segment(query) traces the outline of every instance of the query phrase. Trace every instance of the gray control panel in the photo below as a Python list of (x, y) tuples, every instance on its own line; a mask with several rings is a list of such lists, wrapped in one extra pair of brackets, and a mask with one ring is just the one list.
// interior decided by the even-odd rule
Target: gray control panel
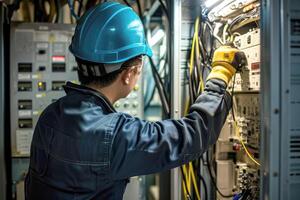
[(65, 94), (62, 86), (68, 81), (77, 82), (76, 62), (74, 58), (68, 50), (68, 49), (75, 26), (63, 24), (43, 24), (21, 23), (12, 25), (11, 36), (10, 80), (11, 110), (11, 128), (12, 156), (16, 157), (29, 155), (30, 145), (34, 128), (40, 115), (44, 108)]
[[(75, 59), (68, 49), (75, 27), (74, 25), (62, 24), (24, 23), (12, 24), (11, 35), (11, 56), (10, 60), (11, 64), (10, 70), (11, 90), (11, 119), (12, 157), (25, 157), (29, 155), (30, 145), (34, 128), (41, 113), (47, 106), (65, 94), (62, 87), (66, 81), (71, 81), (77, 84), (77, 67)], [(141, 78), (140, 81), (135, 87), (133, 91), (129, 94), (127, 98), (122, 99), (115, 103), (116, 110), (130, 114), (139, 117), (143, 117), (143, 100), (141, 82)]]

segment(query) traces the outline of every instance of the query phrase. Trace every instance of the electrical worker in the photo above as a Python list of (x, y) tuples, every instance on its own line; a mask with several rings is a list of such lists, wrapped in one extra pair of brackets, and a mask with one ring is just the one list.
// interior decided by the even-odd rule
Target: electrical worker
[(130, 177), (149, 174), (171, 169), (197, 159), (208, 147), (216, 142), (231, 105), (231, 97), (226, 91), (227, 84), (241, 64), (244, 54), (236, 49), (228, 46), (223, 46), (216, 51), (213, 58), (212, 70), (207, 79), (204, 91), (191, 107), (188, 115), (178, 120), (171, 119), (154, 122), (145, 121), (124, 113), (116, 112), (112, 105), (119, 99), (127, 96), (134, 88), (142, 70), (143, 62), (143, 56), (151, 56), (152, 52), (146, 41), (143, 26), (139, 18), (131, 8), (115, 2), (108, 2), (96, 6), (85, 13), (78, 22), (70, 47), (70, 50), (76, 58), (78, 65), (78, 74), (81, 86), (68, 82), (65, 86), (66, 95), (47, 107), (41, 115), (35, 129), (31, 146), (30, 167), (26, 178), (25, 193), (26, 199), (33, 200), (55, 200), (122, 199), (125, 189)]

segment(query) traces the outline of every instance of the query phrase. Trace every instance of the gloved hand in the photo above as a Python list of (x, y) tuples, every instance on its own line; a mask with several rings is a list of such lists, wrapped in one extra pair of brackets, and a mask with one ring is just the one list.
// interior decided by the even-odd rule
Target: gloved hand
[(208, 74), (207, 80), (212, 79), (220, 79), (224, 81), (227, 85), (236, 71), (241, 71), (244, 66), (247, 65), (247, 60), (245, 54), (241, 51), (236, 48), (231, 44), (227, 44), (218, 48), (214, 53), (212, 64), (212, 70), (209, 75)]

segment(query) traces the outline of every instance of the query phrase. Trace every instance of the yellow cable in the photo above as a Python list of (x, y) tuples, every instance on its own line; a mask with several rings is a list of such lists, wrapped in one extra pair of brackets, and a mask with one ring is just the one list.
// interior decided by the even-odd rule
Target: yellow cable
[(187, 165), (188, 173), (187, 181), (188, 179), (187, 183), (188, 181), (188, 189), (191, 195), (191, 190), (192, 190), (191, 188), (192, 184), (191, 186), (192, 182), (191, 181), (192, 177), (191, 179), (192, 174), (190, 173), (192, 173), (190, 168), (189, 165)]
[[(196, 195), (198, 200), (200, 200), (200, 195), (197, 184), (193, 167), (192, 163), (190, 161), (189, 166), (184, 165), (183, 168), (184, 174), (186, 178), (187, 182), (188, 190), (190, 194), (191, 190), (191, 179), (195, 190)], [(196, 44), (196, 52), (198, 48), (198, 53), (200, 50), (199, 51), (198, 38), (198, 33), (199, 21), (199, 17), (198, 17), (195, 22), (194, 33), (193, 37), (191, 53), (190, 58), (190, 66), (189, 64), (190, 70), (189, 69), (190, 75), (192, 75), (194, 67), (195, 46)], [(189, 99), (186, 105), (185, 112), (185, 114), (187, 114), (189, 105), (190, 103), (190, 99)]]
[[(196, 57), (200, 57), (200, 53), (199, 42), (199, 38), (197, 33), (196, 38)], [(199, 95), (201, 91), (202, 93), (204, 89), (204, 82), (201, 74), (200, 77), (200, 83), (198, 89), (198, 93)], [(201, 70), (201, 67), (199, 67), (199, 70)]]
[[(184, 195), (187, 196), (187, 193), (188, 191), (191, 195), (191, 182), (193, 185), (195, 190), (196, 196), (198, 200), (201, 200), (199, 191), (197, 183), (195, 176), (195, 172), (194, 171), (192, 162), (190, 162), (189, 165), (184, 165), (182, 166), (183, 170), (183, 175), (187, 183), (187, 190), (188, 190), (187, 192), (185, 187), (184, 188)], [(195, 22), (194, 33), (192, 42), (191, 55), (190, 53), (189, 71), (190, 75), (192, 75), (194, 67), (195, 46), (196, 44), (196, 54), (197, 58), (200, 54), (199, 43), (198, 36), (199, 18), (198, 16)], [(189, 113), (188, 112), (190, 102), (190, 98), (189, 98), (185, 106), (185, 114)], [(203, 81), (201, 76), (200, 78), (199, 91), (201, 88), (201, 92), (204, 88), (204, 86)]]
[(248, 150), (248, 149), (244, 143), (239, 132), (237, 123), (238, 122), (234, 121), (234, 126), (236, 127), (234, 127), (236, 132), (236, 136), (237, 135), (239, 140), (243, 147), (247, 155), (253, 162), (259, 166), (260, 166), (260, 164), (251, 154)]
[(187, 192), (185, 187), (182, 183), (183, 193), (184, 191), (184, 197), (187, 197)]
[[(184, 175), (187, 182), (192, 180), (193, 185), (195, 190), (196, 195), (198, 200), (201, 200), (200, 195), (197, 184), (195, 174), (192, 163), (191, 161), (188, 165), (183, 165), (183, 175)], [(190, 195), (191, 193), (191, 186), (190, 184), (188, 188), (187, 186), (187, 189)], [(186, 196), (187, 192), (184, 186), (184, 195)], [(190, 173), (190, 178), (189, 176)], [(191, 179), (188, 179), (189, 178)]]
[[(197, 26), (199, 19), (198, 17), (195, 22), (195, 28), (194, 32), (195, 30), (193, 37), (191, 51), (189, 64), (188, 68), (189, 66), (189, 74), (191, 75), (193, 73), (194, 59), (195, 44), (196, 40), (195, 36), (199, 34), (195, 34), (196, 32), (197, 29), (198, 31), (198, 24)], [(185, 108), (185, 109), (184, 113), (187, 114), (188, 112), (190, 99), (187, 100), (188, 103), (186, 103)]]
[(185, 197), (187, 197), (187, 193), (186, 188), (182, 183), (183, 190), (184, 192), (184, 198), (187, 199)]
[(200, 18), (197, 18), (195, 23), (195, 27), (192, 43), (192, 45), (190, 57), (190, 66), (189, 64), (190, 70), (190, 74), (192, 74), (194, 65), (194, 53), (195, 49), (196, 35), (199, 35), (195, 33), (197, 32), (196, 31), (198, 28), (198, 24), (197, 26), (199, 19)]
[(196, 192), (197, 199), (201, 200), (199, 190), (198, 189), (196, 180), (194, 171), (193, 166), (193, 165), (190, 161), (189, 165), (192, 177), (193, 184), (195, 189), (195, 194)]
[[(185, 165), (182, 166), (183, 170), (183, 176), (185, 176), (181, 178), (185, 178), (186, 182), (186, 187), (182, 187), (184, 188), (184, 197), (187, 197), (188, 192), (190, 194), (191, 194), (190, 190), (188, 186), (187, 173), (188, 173), (187, 170), (187, 166)], [(184, 182), (183, 183), (184, 185)]]

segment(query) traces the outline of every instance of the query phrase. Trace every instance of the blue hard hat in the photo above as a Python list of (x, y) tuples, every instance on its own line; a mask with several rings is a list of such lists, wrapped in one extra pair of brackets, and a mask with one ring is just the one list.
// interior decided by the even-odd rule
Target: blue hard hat
[(147, 42), (145, 36), (142, 22), (136, 13), (129, 7), (116, 2), (105, 2), (107, 3), (100, 4), (89, 10), (80, 18), (76, 27), (72, 42), (69, 48), (74, 56), (80, 59), (96, 63), (113, 64), (121, 63), (139, 55), (143, 55), (152, 56), (152, 51)]

